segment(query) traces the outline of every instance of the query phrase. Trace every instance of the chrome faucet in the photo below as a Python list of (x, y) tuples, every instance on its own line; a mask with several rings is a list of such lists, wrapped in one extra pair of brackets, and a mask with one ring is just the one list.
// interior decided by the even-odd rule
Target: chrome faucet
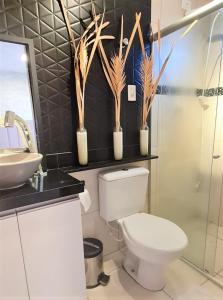
[[(15, 126), (17, 127), (20, 134), (23, 142), (25, 142), (26, 146), (26, 151), (34, 153), (35, 152), (36, 152), (35, 144), (33, 143), (32, 134), (25, 120), (19, 116), (14, 113), (16, 112), (10, 111), (6, 111), (4, 119), (0, 118), (0, 127), (11, 127)], [(38, 168), (38, 172), (33, 175), (38, 175), (39, 173), (41, 177), (46, 176), (48, 172), (44, 172), (42, 168), (42, 167), (41, 163)]]
[(33, 140), (32, 139), (32, 135), (25, 121), (19, 116), (14, 113), (16, 112), (10, 111), (6, 111), (4, 121), (4, 126), (7, 127), (11, 127), (16, 126), (18, 129), (21, 134), (22, 132), (23, 138), (24, 136), (23, 140), (26, 144), (28, 153), (29, 152), (36, 152), (34, 146)]

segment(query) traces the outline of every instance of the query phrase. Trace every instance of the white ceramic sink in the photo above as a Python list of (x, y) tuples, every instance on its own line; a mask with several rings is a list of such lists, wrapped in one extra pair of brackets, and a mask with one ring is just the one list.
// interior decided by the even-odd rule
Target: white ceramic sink
[(38, 153), (4, 153), (0, 155), (0, 190), (5, 189), (15, 188), (24, 185), (29, 178), (32, 177), (42, 160), (42, 155)]

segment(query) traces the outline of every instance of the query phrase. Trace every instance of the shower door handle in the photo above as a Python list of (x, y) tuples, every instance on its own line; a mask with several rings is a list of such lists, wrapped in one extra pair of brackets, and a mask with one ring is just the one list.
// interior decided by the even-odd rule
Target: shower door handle
[(218, 159), (222, 156), (219, 155), (213, 155), (213, 159)]

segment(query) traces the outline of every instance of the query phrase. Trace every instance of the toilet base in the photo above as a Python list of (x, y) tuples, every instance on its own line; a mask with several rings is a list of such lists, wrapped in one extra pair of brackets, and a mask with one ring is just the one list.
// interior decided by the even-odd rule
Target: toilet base
[(159, 291), (163, 289), (165, 285), (165, 267), (161, 265), (153, 264), (150, 263), (146, 261), (140, 259), (133, 254), (128, 250), (124, 260), (123, 262), (123, 266), (127, 273), (134, 279), (142, 286), (146, 289), (153, 291)]

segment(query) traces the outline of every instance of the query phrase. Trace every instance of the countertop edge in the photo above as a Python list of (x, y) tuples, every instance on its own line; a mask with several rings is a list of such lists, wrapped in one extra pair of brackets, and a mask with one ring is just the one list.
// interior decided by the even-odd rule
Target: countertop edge
[[(66, 200), (70, 196), (76, 198), (78, 194), (84, 192), (84, 181), (80, 181), (70, 175), (66, 174), (60, 171), (55, 174), (60, 176), (55, 176), (55, 182), (53, 177), (53, 173), (49, 173), (47, 178), (45, 180), (48, 184), (47, 188), (38, 190), (30, 190), (30, 186), (27, 187), (27, 193), (26, 191), (26, 187), (24, 187), (24, 193), (22, 189), (17, 191), (15, 190), (9, 190), (7, 194), (2, 196), (2, 198), (0, 193), (0, 216), (8, 214), (12, 214), (16, 212), (16, 210), (21, 209), (21, 208), (26, 210), (33, 206), (44, 206), (44, 203), (48, 204), (50, 200), (61, 199), (56, 202), (62, 202)], [(65, 179), (64, 182), (60, 180), (63, 179), (63, 175)], [(46, 181), (50, 179), (50, 183)]]

